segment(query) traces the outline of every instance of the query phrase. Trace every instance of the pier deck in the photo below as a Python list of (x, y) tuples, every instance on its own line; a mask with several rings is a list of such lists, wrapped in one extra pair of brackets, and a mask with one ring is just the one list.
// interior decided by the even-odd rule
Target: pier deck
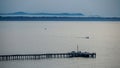
[(21, 54), (7, 55), (0, 55), (0, 61), (4, 61), (15, 60), (30, 60), (35, 59), (33, 60), (41, 59), (54, 58), (67, 58), (80, 57), (93, 58), (97, 57), (96, 56), (96, 53), (82, 52), (77, 52), (73, 51), (69, 53), (53, 53), (39, 54)]

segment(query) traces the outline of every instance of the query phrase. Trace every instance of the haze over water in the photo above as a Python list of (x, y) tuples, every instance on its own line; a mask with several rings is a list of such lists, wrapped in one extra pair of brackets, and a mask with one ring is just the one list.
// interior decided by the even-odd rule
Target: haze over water
[[(79, 46), (79, 50), (81, 51), (96, 52), (96, 54), (97, 54), (95, 59), (91, 58), (66, 58), (52, 59), (32, 60), (26, 60), (6, 61), (0, 61), (0, 68), (120, 68), (120, 64), (119, 66), (120, 60), (119, 58), (120, 54), (119, 50), (120, 48), (120, 22), (112, 22), (108, 21), (102, 22), (90, 21), (1, 21), (0, 24), (0, 55), (7, 54), (30, 54), (49, 53), (61, 53), (67, 52), (76, 51), (77, 44)], [(90, 39), (81, 38), (81, 37), (85, 37), (89, 35)]]

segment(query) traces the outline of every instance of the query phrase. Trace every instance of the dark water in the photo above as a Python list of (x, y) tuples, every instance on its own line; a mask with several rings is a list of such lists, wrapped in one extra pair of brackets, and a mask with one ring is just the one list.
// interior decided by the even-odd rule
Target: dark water
[[(71, 21), (73, 22), (67, 21), (68, 22), (60, 21), (44, 21), (46, 22), (40, 21), (19, 21), (21, 22), (17, 21), (12, 22), (12, 21), (8, 22), (4, 21), (3, 23), (1, 20), (0, 25), (0, 54), (21, 54), (46, 53), (52, 53), (65, 52), (69, 52), (75, 50), (77, 45), (79, 46), (79, 50), (84, 51), (92, 52), (96, 52), (97, 56), (96, 59), (88, 58), (66, 58), (52, 59), (32, 60), (22, 60), (16, 61), (18, 60), (12, 61), (0, 61), (0, 68), (120, 68), (120, 57), (119, 59), (120, 53), (120, 28), (120, 22), (87, 22)], [(87, 36), (88, 36), (91, 38), (89, 39), (81, 38)]]

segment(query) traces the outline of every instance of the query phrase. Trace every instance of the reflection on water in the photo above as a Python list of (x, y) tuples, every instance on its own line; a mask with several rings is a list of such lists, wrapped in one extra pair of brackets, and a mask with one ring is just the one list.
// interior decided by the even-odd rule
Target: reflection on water
[[(67, 52), (71, 51), (76, 50), (76, 49), (78, 43), (79, 49), (79, 50), (84, 51), (92, 52), (96, 52), (97, 56), (96, 59), (86, 58), (68, 58), (54, 59), (34, 60), (30, 60), (22, 61), (24, 60), (16, 61), (4, 61), (0, 62), (0, 68), (118, 68), (120, 67), (119, 62), (120, 64), (120, 60), (119, 58), (120, 54), (119, 50), (120, 48), (119, 43), (120, 45), (120, 30), (119, 32), (120, 26), (120, 22), (87, 22), (71, 21), (73, 22), (67, 21), (68, 22), (60, 21), (31, 21), (13, 21), (8, 22), (4, 21), (5, 22), (0, 22), (0, 54), (25, 54), (47, 53), (52, 53)], [(89, 37), (89, 39), (87, 39), (84, 37)]]

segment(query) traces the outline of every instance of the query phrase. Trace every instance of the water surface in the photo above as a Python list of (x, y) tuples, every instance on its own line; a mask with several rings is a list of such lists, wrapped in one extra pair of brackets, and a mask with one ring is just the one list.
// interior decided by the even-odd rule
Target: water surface
[[(119, 66), (120, 61), (119, 57), (120, 55), (120, 51), (119, 53), (120, 47), (120, 22), (97, 22), (92, 22), (86, 21), (88, 22), (72, 21), (47, 21), (1, 21), (0, 24), (0, 55), (7, 54), (28, 54), (50, 53), (69, 52), (75, 50), (76, 50), (77, 45), (79, 46), (79, 50), (81, 51), (96, 52), (97, 56), (96, 59), (88, 58), (66, 58), (52, 59), (32, 60), (28, 60), (10, 61), (0, 61), (0, 68), (120, 68), (120, 64)], [(90, 39), (81, 38), (81, 37), (85, 37), (89, 35)]]

